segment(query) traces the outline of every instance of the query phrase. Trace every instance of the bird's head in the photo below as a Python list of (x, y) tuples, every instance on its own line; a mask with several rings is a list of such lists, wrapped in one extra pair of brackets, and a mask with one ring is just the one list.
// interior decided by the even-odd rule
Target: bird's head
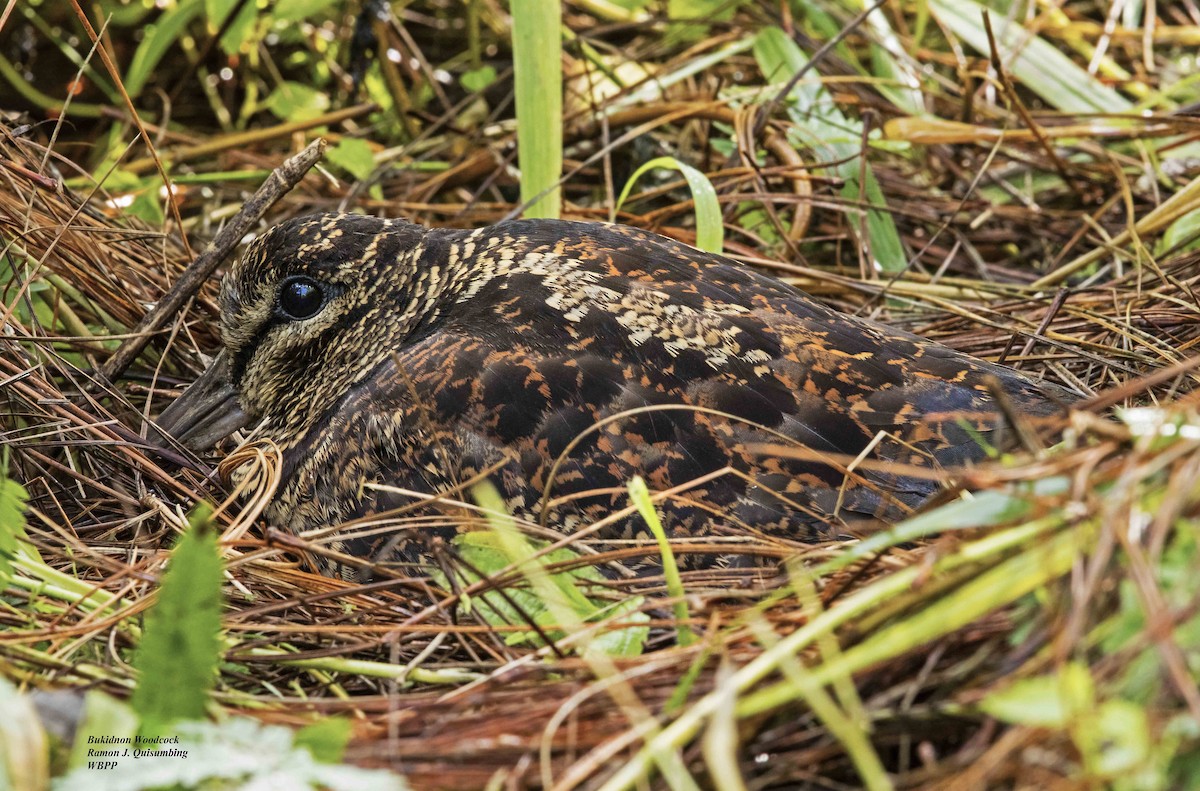
[(194, 449), (206, 449), (235, 430), (267, 417), (266, 433), (285, 445), (301, 436), (358, 381), (429, 317), (443, 287), (436, 267), (418, 267), (427, 230), (408, 222), (353, 215), (320, 215), (287, 221), (256, 239), (223, 279), (219, 303), (223, 349), (209, 369), (159, 417), (160, 427)]

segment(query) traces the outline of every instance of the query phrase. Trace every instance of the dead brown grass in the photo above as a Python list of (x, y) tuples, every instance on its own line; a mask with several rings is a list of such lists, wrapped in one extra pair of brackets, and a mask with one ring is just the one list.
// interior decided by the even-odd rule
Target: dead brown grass
[[(980, 492), (1057, 479), (1065, 484), (991, 526), (1057, 519), (1055, 531), (1083, 530), (1089, 549), (1037, 597), (999, 606), (965, 626), (876, 662), (853, 677), (877, 749), (898, 788), (1082, 788), (1079, 753), (1067, 734), (989, 720), (972, 707), (1012, 675), (1033, 676), (1072, 660), (1088, 662), (1098, 683), (1116, 683), (1143, 648), (1156, 655), (1163, 685), (1145, 705), (1156, 737), (1183, 712), (1198, 718), (1193, 647), (1180, 647), (1173, 628), (1195, 616), (1200, 601), (1165, 601), (1154, 573), (1177, 531), (1197, 525), (1200, 442), (1193, 435), (1168, 444), (1108, 418), (1108, 407), (1156, 404), (1182, 426), (1196, 426), (1199, 255), (1151, 250), (1166, 224), (1138, 224), (1190, 184), (1186, 174), (1139, 181), (1129, 174), (1142, 164), (1112, 140), (1196, 137), (1196, 119), (1176, 114), (1145, 115), (1073, 142), (1069, 157), (1045, 142), (1056, 129), (1113, 120), (1063, 114), (1019, 115), (944, 77), (929, 102), (943, 118), (977, 122), (968, 129), (885, 127), (889, 135), (922, 143), (920, 157), (880, 155), (873, 160), (902, 237), (915, 254), (906, 271), (883, 276), (864, 266), (834, 178), (820, 175), (786, 143), (789, 122), (775, 115), (759, 126), (751, 112), (714, 97), (755, 67), (746, 55), (731, 58), (649, 101), (603, 116), (592, 97), (577, 97), (567, 129), (569, 217), (605, 220), (604, 199), (644, 151), (665, 148), (707, 170), (728, 213), (729, 251), (837, 305), (921, 332), (953, 347), (1016, 366), (1094, 398), (1075, 412), (1063, 451), (1025, 449), (1017, 460), (964, 472), (959, 483)], [(654, 635), (644, 657), (619, 661), (610, 680), (573, 655), (505, 644), (505, 630), (455, 610), (461, 596), (416, 573), (357, 586), (304, 571), (301, 556), (329, 551), (322, 536), (294, 537), (271, 531), (255, 518), (271, 484), (271, 453), (246, 450), (263, 477), (238, 501), (206, 463), (146, 449), (146, 421), (194, 377), (216, 345), (213, 281), (153, 339), (135, 366), (115, 384), (93, 374), (187, 265), (183, 233), (197, 250), (241, 196), (236, 187), (218, 187), (213, 198), (183, 193), (185, 227), (148, 228), (108, 206), (103, 189), (82, 195), (64, 188), (42, 130), (0, 126), (0, 240), (11, 267), (0, 348), (0, 438), (10, 453), (8, 473), (29, 490), (28, 536), (49, 565), (121, 603), (112, 611), (55, 602), (35, 588), (11, 588), (0, 616), (4, 674), (33, 686), (130, 690), (128, 622), (145, 608), (186, 510), (202, 498), (226, 504), (219, 515), (229, 567), (228, 650), (217, 697), (226, 708), (296, 725), (317, 713), (354, 717), (353, 761), (398, 768), (418, 787), (475, 789), (491, 784), (595, 788), (642, 745), (637, 709), (666, 723), (716, 688), (719, 660), (743, 668), (767, 650), (756, 623), (783, 640), (814, 618), (784, 577), (753, 570), (694, 573), (687, 581), (691, 624), (704, 638), (692, 648), (674, 647), (674, 621), (660, 580), (612, 583), (611, 596), (645, 592)], [(396, 162), (449, 161), (449, 169), (380, 168), (376, 194), (311, 173), (269, 219), (346, 206), (439, 224), (480, 225), (512, 213), (512, 133), (483, 125), (459, 130), (451, 106), (414, 118), (416, 138), (393, 155)], [(819, 597), (825, 611), (889, 575), (917, 570), (910, 589), (798, 654), (815, 667), (832, 661), (1014, 556), (1016, 549), (944, 570), (941, 564), (988, 530), (884, 547), (820, 578)], [(741, 773), (755, 787), (854, 787), (858, 777), (844, 747), (800, 697), (739, 720)], [(280, 126), (251, 137), (227, 135), (200, 149), (196, 140), (164, 133), (161, 148), (178, 163), (227, 168), (275, 166), (293, 149), (297, 128)], [(691, 241), (691, 203), (670, 182), (648, 190), (618, 219)], [(822, 65), (838, 100), (881, 124), (898, 113), (835, 57)], [(1157, 620), (1117, 653), (1106, 653), (1094, 631), (1120, 614), (1124, 580)], [(744, 551), (791, 558), (808, 569), (841, 557), (854, 542), (798, 548), (765, 541)], [(658, 63), (663, 74), (738, 36), (737, 27)], [(626, 54), (631, 61), (653, 60), (660, 42), (652, 30), (631, 29)], [(363, 134), (360, 106), (325, 118), (332, 138)], [(1060, 173), (1062, 181), (1031, 199), (1014, 184), (1039, 173)], [(773, 235), (739, 222), (750, 209), (762, 210)], [(707, 141), (731, 133), (734, 152), (722, 160)], [(985, 185), (1025, 196), (1006, 204), (980, 194)], [(692, 740), (683, 759), (700, 772), (706, 759)], [(1089, 269), (1067, 275), (1076, 259), (1103, 250)], [(347, 673), (346, 658), (375, 664)], [(941, 67), (949, 52), (921, 53)], [(777, 669), (759, 687), (787, 677)]]

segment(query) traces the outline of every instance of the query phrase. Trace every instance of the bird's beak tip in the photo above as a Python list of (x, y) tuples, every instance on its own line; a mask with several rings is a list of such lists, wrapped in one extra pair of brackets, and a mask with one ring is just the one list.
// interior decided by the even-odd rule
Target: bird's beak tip
[(207, 450), (235, 431), (248, 425), (253, 419), (241, 408), (237, 393), (230, 382), (228, 362), (223, 351), (194, 383), (158, 417), (157, 426), (162, 440), (169, 442), (168, 437), (196, 452)]

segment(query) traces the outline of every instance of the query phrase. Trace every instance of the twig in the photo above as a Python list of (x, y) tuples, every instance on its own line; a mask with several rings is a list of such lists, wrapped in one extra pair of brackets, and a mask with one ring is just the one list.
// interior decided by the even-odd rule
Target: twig
[(1066, 185), (1082, 199), (1086, 197), (1075, 182), (1063, 161), (1056, 152), (1052, 143), (1022, 101), (1005, 68), (991, 24), (990, 14), (985, 10), (982, 18), (989, 46), (989, 55), (990, 61), (1005, 94), (1029, 130), (1033, 134)]
[(228, 224), (221, 229), (211, 243), (188, 267), (171, 289), (143, 318), (135, 329), (133, 336), (126, 340), (100, 369), (100, 376), (112, 382), (120, 377), (147, 344), (152, 334), (163, 327), (194, 294), (211, 275), (228, 254), (275, 202), (294, 187), (322, 156), (326, 146), (324, 139), (318, 138), (275, 170)]
[[(323, 115), (262, 128), (236, 132), (207, 139), (202, 142), (170, 150), (170, 159), (176, 165), (205, 158), (217, 153), (234, 150), (244, 150), (264, 142), (285, 139), (297, 133), (320, 127), (332, 127), (344, 121), (365, 115), (379, 108), (374, 103), (364, 103), (332, 111)], [(122, 170), (139, 175), (153, 167), (153, 161), (147, 157), (122, 164)]]

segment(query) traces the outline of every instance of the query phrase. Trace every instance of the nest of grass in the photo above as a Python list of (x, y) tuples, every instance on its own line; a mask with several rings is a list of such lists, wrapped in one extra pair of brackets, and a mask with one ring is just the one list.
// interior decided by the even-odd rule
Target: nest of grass
[[(217, 345), (212, 280), (154, 336), (136, 364), (114, 384), (95, 373), (185, 270), (190, 251), (176, 225), (155, 231), (116, 210), (102, 189), (81, 197), (47, 174), (54, 155), (29, 128), (0, 127), (0, 232), (8, 274), (0, 352), (0, 422), (9, 476), (27, 489), (26, 531), (46, 570), (18, 566), (5, 596), (0, 651), (6, 676), (39, 688), (98, 688), (125, 696), (135, 682), (128, 663), (137, 617), (150, 603), (170, 548), (195, 502), (214, 501), (227, 568), (226, 651), (216, 695), (223, 709), (296, 726), (319, 714), (353, 717), (352, 761), (398, 769), (417, 788), (628, 788), (655, 776), (674, 786), (689, 771), (722, 788), (827, 788), (875, 785), (885, 776), (895, 788), (1085, 787), (1131, 771), (1180, 782), (1200, 751), (1200, 589), (1193, 580), (1200, 527), (1200, 420), (1194, 398), (1200, 257), (1188, 252), (1151, 256), (1142, 245), (1195, 204), (1185, 202), (1148, 225), (1134, 222), (1163, 208), (1154, 183), (1134, 184), (1089, 159), (1061, 158), (1033, 134), (998, 147), (932, 145), (920, 174), (897, 157), (877, 169), (903, 241), (918, 252), (907, 270), (882, 277), (860, 265), (822, 265), (799, 250), (815, 241), (837, 262), (860, 260), (835, 182), (813, 175), (786, 144), (787, 122), (772, 119), (757, 141), (772, 157), (765, 167), (714, 162), (697, 153), (727, 207), (755, 201), (780, 233), (770, 245), (743, 224), (726, 249), (841, 307), (914, 330), (955, 348), (1016, 366), (1087, 396), (1060, 427), (1026, 427), (1014, 452), (957, 474), (944, 500), (899, 525), (863, 529), (860, 539), (797, 547), (765, 541), (744, 550), (782, 559), (781, 574), (735, 569), (687, 574), (682, 603), (657, 578), (607, 584), (613, 600), (639, 595), (650, 637), (641, 655), (603, 660), (559, 646), (507, 640), (537, 630), (517, 617), (507, 627), (462, 606), (464, 594), (525, 586), (518, 576), (457, 590), (419, 572), (356, 585), (305, 571), (303, 555), (324, 553), (327, 536), (282, 536), (257, 518), (272, 488), (270, 455), (251, 448), (238, 460), (262, 465), (241, 492), (228, 490), (214, 469), (150, 450), (145, 424), (198, 373)], [(373, 196), (311, 174), (271, 214), (271, 219), (348, 205), (436, 224), (479, 225), (509, 214), (511, 130), (493, 139), (429, 132), (419, 157), (459, 160), (444, 171), (383, 170)], [(653, 101), (604, 116), (580, 107), (567, 125), (570, 218), (603, 219), (585, 195), (623, 165), (595, 139), (671, 143), (676, 157), (724, 123), (753, 151), (753, 128), (697, 80)], [(1017, 172), (1060, 172), (1065, 186), (1039, 197), (1046, 210), (991, 202), (961, 184), (976, 183), (964, 156), (1003, 189)], [(642, 211), (619, 219), (691, 242), (690, 205), (673, 182), (635, 196)], [(193, 246), (229, 213), (194, 204), (186, 222)], [(1166, 137), (1194, 130), (1187, 119), (1146, 117), (1135, 133)], [(264, 135), (253, 150), (226, 152), (231, 161), (277, 164), (283, 157)], [(848, 96), (890, 118), (895, 113), (862, 85), (846, 82)], [(367, 109), (351, 107), (335, 119), (346, 136)], [(245, 196), (224, 187), (209, 203), (222, 207)], [(1057, 115), (1039, 122), (1050, 128), (1087, 120)], [(612, 618), (598, 628), (616, 632), (628, 625)], [(140, 160), (125, 169), (147, 173), (154, 163)], [(650, 44), (634, 36), (629, 57)], [(1142, 407), (1112, 417), (1111, 406)], [(720, 69), (748, 68), (734, 57)], [(190, 161), (185, 140), (175, 161)]]

